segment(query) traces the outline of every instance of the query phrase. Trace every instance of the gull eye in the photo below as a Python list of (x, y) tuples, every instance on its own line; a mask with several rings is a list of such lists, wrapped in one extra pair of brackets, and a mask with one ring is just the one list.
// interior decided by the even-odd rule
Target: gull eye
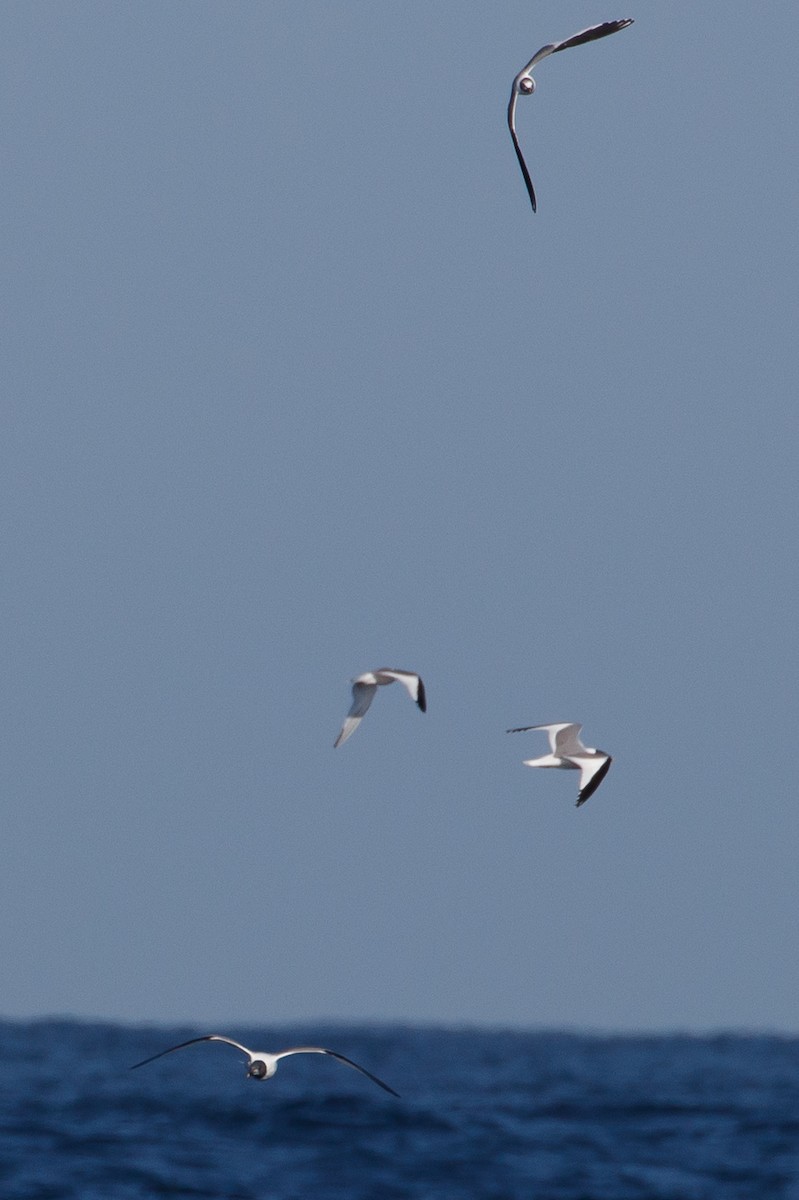
[(255, 1078), (261, 1079), (265, 1077), (267, 1069), (265, 1063), (260, 1060), (255, 1060), (250, 1066), (248, 1070), (248, 1075)]

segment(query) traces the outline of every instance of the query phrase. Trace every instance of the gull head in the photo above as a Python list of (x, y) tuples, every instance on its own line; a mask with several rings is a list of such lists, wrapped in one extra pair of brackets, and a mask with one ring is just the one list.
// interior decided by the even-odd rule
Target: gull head
[(519, 81), (518, 88), (520, 94), (526, 96), (532, 95), (536, 89), (536, 83), (532, 76), (523, 76), (523, 78)]
[(255, 1059), (248, 1065), (247, 1076), (257, 1079), (265, 1079), (268, 1075), (268, 1066), (263, 1060)]

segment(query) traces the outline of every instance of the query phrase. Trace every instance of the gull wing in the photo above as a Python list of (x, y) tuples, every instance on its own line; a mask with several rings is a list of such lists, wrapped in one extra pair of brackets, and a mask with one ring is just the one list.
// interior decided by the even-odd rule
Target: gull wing
[(551, 727), (550, 738), (553, 752), (563, 757), (570, 757), (585, 750), (579, 738), (579, 734), (582, 728), (581, 724), (572, 723), (559, 725)]
[(377, 684), (368, 684), (356, 682), (352, 686), (353, 699), (351, 707), (340, 732), (334, 744), (334, 748), (344, 743), (357, 728), (372, 702), (377, 688)]
[(401, 683), (406, 689), (411, 697), (416, 703), (422, 712), (426, 712), (426, 695), (423, 681), (418, 674), (391, 668), (380, 668), (376, 674), (380, 676), (384, 676)]
[(534, 66), (546, 57), (554, 53), (607, 36), (623, 29), (634, 23), (633, 19), (610, 20), (595, 26), (589, 27), (557, 43), (547, 44), (540, 49), (518, 75), (517, 80), (531, 71)]
[(230, 1045), (240, 1050), (249, 1058), (251, 1053), (247, 1048), (230, 1038), (220, 1035), (213, 1034), (193, 1038), (171, 1047), (160, 1052), (132, 1065), (131, 1069), (135, 1069), (146, 1064), (175, 1051), (200, 1042), (213, 1041), (220, 1041)]
[(569, 760), (581, 770), (578, 798), (576, 804), (579, 807), (595, 792), (605, 777), (609, 770), (612, 760), (610, 755), (599, 754), (591, 757), (583, 757), (576, 755), (570, 755)]
[(291, 1055), (305, 1053), (323, 1054), (331, 1057), (362, 1074), (390, 1094), (399, 1098), (399, 1094), (383, 1081), (353, 1061), (338, 1053), (325, 1048), (309, 1046), (301, 1046), (287, 1049), (275, 1055), (274, 1059), (278, 1060)]
[(518, 139), (515, 126), (515, 116), (518, 93), (515, 80), (508, 107), (508, 125), (515, 151), (523, 176), (534, 213), (537, 212), (537, 206), (535, 190)]
[(556, 44), (542, 48), (534, 58), (534, 62), (545, 56), (544, 49), (549, 53), (557, 52), (604, 37), (621, 30), (634, 23), (633, 19), (611, 20), (585, 29)]
[(533, 731), (544, 731), (548, 732), (551, 752), (556, 755), (564, 756), (569, 753), (569, 746), (574, 752), (584, 749), (579, 741), (578, 734), (582, 727), (581, 724), (566, 723), (551, 723), (509, 729), (505, 732), (511, 733)]

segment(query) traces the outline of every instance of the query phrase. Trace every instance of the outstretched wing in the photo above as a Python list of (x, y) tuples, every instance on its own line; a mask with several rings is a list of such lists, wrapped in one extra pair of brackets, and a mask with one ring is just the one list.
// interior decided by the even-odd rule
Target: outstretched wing
[(508, 108), (508, 125), (516, 154), (523, 176), (534, 214), (537, 210), (537, 206), (535, 190), (523, 155), (520, 146), (515, 127), (515, 115), (518, 93), (514, 82)]
[(533, 731), (544, 731), (548, 733), (551, 751), (554, 755), (567, 756), (569, 745), (575, 752), (582, 748), (578, 736), (579, 732), (582, 728), (581, 724), (567, 723), (550, 723), (509, 729), (505, 732), (511, 733)]
[(390, 1094), (399, 1098), (399, 1094), (383, 1081), (353, 1061), (338, 1053), (325, 1048), (308, 1046), (301, 1046), (284, 1050), (274, 1056), (276, 1060), (292, 1055), (302, 1053), (311, 1053), (322, 1054), (332, 1057), (342, 1063), (362, 1074)]
[(569, 759), (581, 770), (578, 798), (576, 804), (579, 807), (596, 791), (608, 772), (613, 758), (609, 755), (584, 758), (573, 754)]
[(418, 674), (391, 668), (380, 668), (376, 674), (380, 676), (385, 676), (402, 684), (423, 713), (426, 711), (426, 695), (423, 681)]
[(246, 1047), (231, 1039), (221, 1035), (212, 1034), (193, 1038), (164, 1050), (143, 1060), (132, 1065), (131, 1069), (135, 1069), (173, 1052), (197, 1043), (209, 1041), (220, 1041), (228, 1044), (240, 1050), (249, 1058), (250, 1053)]
[(553, 752), (564, 757), (572, 757), (585, 749), (579, 739), (579, 734), (582, 728), (581, 724), (571, 723), (551, 727), (550, 738)]
[(370, 705), (375, 694), (377, 685), (356, 682), (352, 687), (353, 699), (351, 707), (340, 732), (334, 744), (334, 748), (344, 743), (357, 728)]
[(530, 72), (536, 64), (546, 57), (554, 53), (607, 36), (623, 29), (634, 23), (633, 19), (622, 19), (605, 22), (595, 26), (589, 27), (557, 43), (550, 43), (539, 49), (533, 57), (518, 75), (517, 80)]
[(587, 28), (554, 45), (543, 48), (534, 58), (533, 63), (546, 55), (542, 52), (545, 50), (549, 53), (554, 53), (607, 36), (623, 29), (634, 23), (632, 18), (608, 21), (592, 27)]

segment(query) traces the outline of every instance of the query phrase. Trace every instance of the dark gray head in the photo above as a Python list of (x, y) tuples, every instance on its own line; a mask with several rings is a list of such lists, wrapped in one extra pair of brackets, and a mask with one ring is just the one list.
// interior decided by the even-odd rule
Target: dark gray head
[(521, 95), (530, 96), (536, 89), (536, 84), (532, 76), (526, 76), (521, 79), (518, 86), (519, 92)]
[(267, 1075), (267, 1065), (263, 1060), (255, 1059), (249, 1065), (246, 1076), (258, 1079), (264, 1079)]

